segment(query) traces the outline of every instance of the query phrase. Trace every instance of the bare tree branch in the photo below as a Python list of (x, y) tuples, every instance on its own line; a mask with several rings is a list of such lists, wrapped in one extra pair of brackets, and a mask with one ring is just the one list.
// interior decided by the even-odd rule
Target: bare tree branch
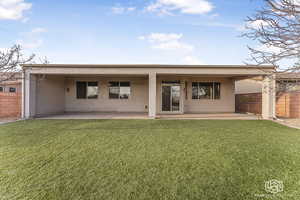
[[(283, 66), (281, 61), (291, 60), (292, 61), (296, 60), (300, 61), (300, 0), (262, 0), (265, 2), (264, 6), (253, 15), (246, 19), (246, 31), (242, 36), (258, 42), (260, 46), (255, 48), (248, 46), (250, 53), (250, 63), (246, 64), (253, 64), (253, 62), (258, 65), (262, 65), (266, 64), (275, 66), (277, 73), (277, 79), (276, 77), (277, 86), (276, 91), (279, 92), (289, 91), (299, 88), (300, 82), (300, 63), (298, 62), (289, 66)], [(283, 75), (282, 74), (288, 78), (278, 78)]]
[(5, 81), (14, 80), (14, 79), (19, 78), (18, 73), (22, 70), (20, 65), (23, 64), (31, 62), (34, 59), (35, 55), (33, 54), (28, 57), (25, 58), (23, 54), (22, 53), (22, 49), (20, 45), (14, 45), (14, 46), (10, 48), (7, 50), (0, 51), (0, 83)]
[(262, 9), (257, 11), (254, 15), (246, 19), (246, 31), (243, 36), (258, 42), (261, 46), (258, 48), (248, 47), (251, 53), (251, 61), (254, 61), (257, 65), (269, 64), (273, 65), (279, 70), (293, 72), (300, 71), (300, 65), (296, 64), (292, 66), (279, 66), (280, 61), (288, 59), (295, 59), (299, 58), (300, 52), (300, 1), (296, 0), (265, 0), (265, 5)]

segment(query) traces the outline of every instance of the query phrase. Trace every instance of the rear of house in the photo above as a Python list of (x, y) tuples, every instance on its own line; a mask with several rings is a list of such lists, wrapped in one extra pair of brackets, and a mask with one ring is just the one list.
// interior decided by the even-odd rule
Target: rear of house
[[(262, 79), (266, 88), (271, 88), (273, 83), (269, 76), (273, 73), (273, 67), (265, 66), (263, 71), (261, 67), (249, 66), (196, 66), (190, 65), (186, 66), (180, 65), (53, 65), (24, 65), (23, 104), (23, 117), (28, 118), (62, 113), (75, 112), (107, 112), (130, 113), (145, 113), (151, 118), (157, 117), (157, 115), (166, 114), (207, 113), (235, 113), (235, 81), (259, 75)], [(263, 96), (263, 110), (262, 114), (265, 119), (274, 117), (273, 100), (274, 100), (272, 90), (266, 90)]]

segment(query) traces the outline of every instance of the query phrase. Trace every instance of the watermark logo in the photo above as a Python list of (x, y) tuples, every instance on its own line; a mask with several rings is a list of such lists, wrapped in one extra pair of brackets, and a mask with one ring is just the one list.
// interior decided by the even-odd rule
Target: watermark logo
[(270, 180), (265, 182), (265, 191), (272, 194), (276, 194), (280, 192), (283, 192), (284, 184), (283, 186), (283, 181), (279, 181), (274, 179)]

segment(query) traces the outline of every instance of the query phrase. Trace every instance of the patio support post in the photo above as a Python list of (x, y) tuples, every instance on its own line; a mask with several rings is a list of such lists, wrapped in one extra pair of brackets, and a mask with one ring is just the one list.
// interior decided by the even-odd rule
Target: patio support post
[(22, 86), (21, 84), (22, 88), (22, 92), (21, 94), (22, 98), (21, 103), (22, 101), (21, 110), (21, 118), (24, 119), (25, 117), (25, 70), (23, 70), (22, 73)]
[(26, 119), (33, 117), (35, 114), (35, 100), (36, 78), (35, 76), (30, 74), (30, 70), (25, 70), (23, 80), (23, 92), (22, 96), (23, 100), (22, 104), (22, 116)]
[(149, 75), (149, 104), (148, 108), (149, 106), (149, 111), (148, 113), (150, 118), (155, 118), (156, 116), (156, 73), (154, 72), (150, 72)]
[(30, 81), (31, 83), (30, 76), (30, 72), (27, 70), (25, 70), (24, 75), (24, 94), (23, 92), (24, 98), (24, 115), (25, 119), (31, 118), (30, 117), (30, 91), (31, 93), (30, 88)]
[(268, 75), (264, 76), (262, 83), (262, 115), (263, 119), (274, 119), (276, 116), (275, 110), (276, 102), (276, 84), (275, 75), (271, 74), (273, 75)]

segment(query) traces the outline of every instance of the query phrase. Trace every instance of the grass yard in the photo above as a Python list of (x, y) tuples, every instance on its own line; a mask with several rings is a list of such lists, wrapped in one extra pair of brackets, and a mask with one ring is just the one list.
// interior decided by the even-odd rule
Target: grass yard
[[(0, 126), (0, 200), (26, 199), (30, 200), (43, 199), (61, 199), (65, 200), (94, 199), (108, 200), (113, 199), (147, 199), (151, 200), (162, 199), (186, 199), (217, 200), (277, 199), (300, 200), (300, 130), (293, 129), (268, 121), (177, 120), (32, 120), (18, 122)], [(264, 182), (271, 179), (276, 179), (284, 182), (284, 192), (273, 195), (267, 193), (264, 189)]]

